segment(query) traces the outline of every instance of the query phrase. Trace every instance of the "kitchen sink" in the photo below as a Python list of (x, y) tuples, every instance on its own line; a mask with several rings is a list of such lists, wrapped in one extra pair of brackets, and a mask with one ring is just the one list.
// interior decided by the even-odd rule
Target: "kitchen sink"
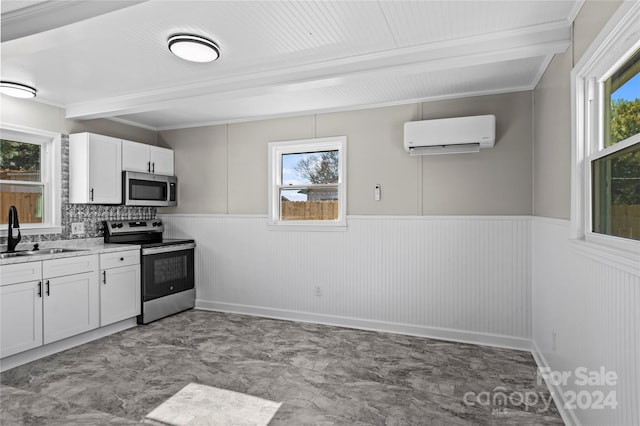
[(51, 254), (64, 253), (85, 251), (88, 249), (81, 249), (59, 248), (44, 248), (46, 249), (32, 250), (23, 250), (7, 253), (9, 252), (0, 253), (0, 259), (12, 258), (15, 257), (30, 256), (47, 255)]
[(79, 249), (59, 248), (44, 248), (44, 249), (24, 251), (20, 253), (24, 253), (27, 255), (43, 255), (60, 253), (75, 252), (82, 251), (86, 251), (86, 249)]
[(12, 258), (14, 257), (23, 256), (26, 254), (22, 252), (13, 252), (9, 253), (5, 252), (6, 253), (0, 253), (0, 259)]

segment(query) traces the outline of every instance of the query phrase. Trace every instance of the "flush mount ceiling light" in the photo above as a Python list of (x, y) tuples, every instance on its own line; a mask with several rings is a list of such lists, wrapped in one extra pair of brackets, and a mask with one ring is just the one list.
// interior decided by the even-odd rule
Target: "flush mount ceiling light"
[(171, 52), (182, 59), (194, 62), (210, 62), (218, 59), (220, 53), (219, 48), (216, 43), (204, 37), (191, 34), (176, 34), (168, 37), (168, 47)]
[(34, 88), (23, 84), (12, 82), (4, 81), (0, 81), (0, 93), (19, 98), (32, 98), (36, 96), (37, 90)]

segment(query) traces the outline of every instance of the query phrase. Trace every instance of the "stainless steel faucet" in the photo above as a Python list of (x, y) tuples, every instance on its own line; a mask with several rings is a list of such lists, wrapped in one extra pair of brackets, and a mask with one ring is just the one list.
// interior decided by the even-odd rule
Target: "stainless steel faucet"
[[(7, 252), (14, 252), (17, 245), (21, 239), (21, 234), (19, 228), (19, 224), (17, 208), (12, 205), (9, 209), (8, 219), (7, 248)], [(13, 230), (17, 230), (17, 236), (14, 236)]]

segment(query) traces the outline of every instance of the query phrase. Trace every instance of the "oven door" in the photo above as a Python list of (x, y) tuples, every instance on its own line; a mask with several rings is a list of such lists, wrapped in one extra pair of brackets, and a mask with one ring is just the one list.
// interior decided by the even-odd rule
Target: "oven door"
[(142, 301), (145, 302), (183, 291), (189, 290), (194, 288), (194, 242), (185, 244), (156, 247), (146, 249), (142, 248)]

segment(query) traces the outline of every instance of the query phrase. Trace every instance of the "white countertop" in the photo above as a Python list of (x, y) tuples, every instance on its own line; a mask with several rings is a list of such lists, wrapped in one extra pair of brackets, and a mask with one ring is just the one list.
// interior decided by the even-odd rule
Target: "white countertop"
[[(94, 238), (90, 239), (78, 239), (64, 240), (46, 241), (38, 242), (39, 248), (43, 250), (49, 248), (65, 248), (79, 250), (79, 251), (68, 252), (49, 254), (42, 254), (27, 256), (17, 256), (4, 259), (0, 259), (0, 265), (4, 265), (54, 259), (73, 257), (96, 254), (129, 250), (138, 250), (142, 247), (137, 244), (122, 244), (104, 243), (104, 238)], [(27, 242), (19, 244), (16, 248), (17, 251), (24, 250), (32, 250), (35, 242)], [(1, 251), (6, 251), (6, 246), (0, 248)]]

